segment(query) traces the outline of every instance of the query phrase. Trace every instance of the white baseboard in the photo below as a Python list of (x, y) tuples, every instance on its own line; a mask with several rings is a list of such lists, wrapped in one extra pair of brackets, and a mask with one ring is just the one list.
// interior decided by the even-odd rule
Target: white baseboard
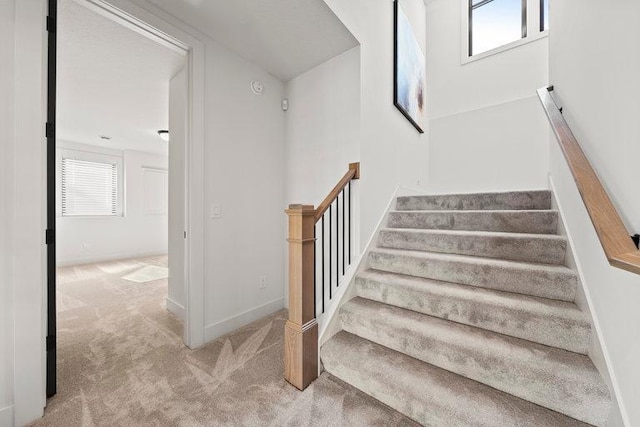
[(13, 427), (14, 425), (14, 407), (13, 405), (0, 409), (0, 427)]
[(284, 308), (284, 298), (279, 298), (231, 317), (209, 325), (205, 327), (205, 342), (209, 342), (246, 325), (269, 315)]
[(144, 252), (121, 253), (108, 255), (94, 256), (70, 259), (58, 260), (56, 266), (61, 267), (88, 264), (128, 259), (141, 258), (167, 255), (167, 251), (148, 251)]
[(181, 320), (184, 322), (185, 316), (185, 307), (168, 297), (166, 299), (166, 309), (175, 315)]
[[(592, 331), (595, 335), (590, 343), (589, 356), (594, 363), (604, 381), (611, 390), (613, 404), (617, 406), (618, 411), (610, 411), (609, 422), (613, 417), (622, 419), (625, 426), (630, 424), (624, 403), (618, 396), (622, 396), (618, 380), (612, 365), (610, 354), (606, 344), (599, 319), (595, 310), (585, 273), (578, 255), (576, 245), (568, 221), (568, 215), (563, 205), (552, 175), (550, 173), (549, 178), (550, 188), (559, 213), (562, 229), (568, 241), (568, 248), (571, 252), (571, 261), (579, 277), (579, 284), (582, 288), (584, 298), (588, 307), (582, 311), (588, 311), (592, 325)], [(604, 268), (609, 267), (608, 263), (603, 259)], [(585, 205), (583, 216), (588, 219)], [(580, 197), (576, 187), (574, 197)], [(596, 239), (598, 236), (593, 233)]]

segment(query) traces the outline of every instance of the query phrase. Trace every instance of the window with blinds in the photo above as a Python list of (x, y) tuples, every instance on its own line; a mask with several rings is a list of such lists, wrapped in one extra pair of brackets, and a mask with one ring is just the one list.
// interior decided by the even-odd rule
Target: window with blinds
[(118, 163), (106, 161), (89, 161), (63, 157), (61, 167), (61, 189), (62, 197), (61, 204), (63, 216), (119, 216), (119, 202)]

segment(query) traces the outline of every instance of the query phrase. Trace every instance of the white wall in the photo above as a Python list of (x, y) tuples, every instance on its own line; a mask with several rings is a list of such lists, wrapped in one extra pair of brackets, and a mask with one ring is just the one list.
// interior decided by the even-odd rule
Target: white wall
[(535, 90), (548, 83), (548, 38), (544, 38), (465, 64), (461, 64), (462, 38), (462, 2), (457, 0), (432, 0), (426, 5), (427, 112), (430, 119), (430, 162), (429, 190), (435, 192), (457, 192), (547, 188), (546, 172), (548, 168), (546, 119), (536, 102)]
[(550, 75), (558, 96), (565, 108), (564, 114), (574, 133), (608, 190), (629, 229), (640, 233), (640, 200), (637, 189), (632, 183), (638, 179), (638, 159), (640, 155), (640, 120), (640, 81), (637, 77), (640, 67), (640, 29), (635, 21), (640, 11), (640, 3), (632, 0), (618, 0), (604, 4), (595, 0), (581, 1), (570, 0), (552, 3), (550, 14), (553, 30), (550, 48)]
[(0, 68), (0, 163), (2, 167), (0, 171), (0, 224), (0, 427), (13, 426), (13, 350), (14, 346), (13, 309), (13, 256), (13, 196), (14, 116), (14, 24), (14, 1), (2, 1), (0, 5), (0, 60), (3, 64)]
[[(205, 91), (204, 98), (205, 128), (203, 212), (204, 216), (204, 305), (205, 342), (284, 307), (284, 271), (283, 267), (284, 227), (284, 114), (279, 106), (284, 94), (284, 84), (257, 65), (253, 64), (172, 16), (143, 0), (111, 0), (122, 7), (131, 2), (203, 42), (205, 49)], [(257, 96), (251, 92), (250, 85), (251, 80), (260, 80), (264, 86), (263, 96)], [(214, 204), (220, 206), (221, 217), (217, 219), (211, 218), (211, 209)], [(267, 288), (258, 289), (259, 277), (267, 275)]]
[(546, 118), (540, 107), (538, 100), (534, 96), (509, 102), (430, 120), (430, 169), (429, 190), (435, 192), (459, 192), (519, 190), (547, 188), (548, 162), (548, 147), (546, 143), (548, 136)]
[[(263, 70), (209, 39), (206, 52), (207, 86), (205, 109), (207, 120), (205, 156), (205, 313), (205, 339), (212, 339), (283, 307), (284, 277), (283, 265), (284, 227), (284, 114), (280, 107), (284, 92), (283, 83)], [(265, 90), (261, 96), (253, 95), (249, 84), (254, 79), (262, 82)], [(213, 204), (220, 205), (220, 218), (212, 219), (210, 210)], [(267, 289), (258, 289), (259, 279), (263, 275), (267, 276)]]
[(150, 214), (145, 211), (145, 202), (146, 192), (144, 180), (144, 168), (168, 170), (168, 157), (161, 155), (131, 150), (112, 150), (90, 145), (58, 141), (57, 148), (61, 150), (73, 150), (77, 152), (104, 154), (123, 158), (123, 167), (124, 189), (123, 193), (124, 215), (111, 217), (62, 217), (60, 205), (61, 195), (61, 185), (57, 186), (58, 213), (57, 222), (57, 262), (59, 266), (71, 265), (154, 255), (166, 254), (168, 249), (168, 229), (167, 214)]
[[(360, 210), (361, 229), (360, 240), (362, 247), (367, 242), (384, 212), (387, 202), (399, 184), (415, 186), (425, 184), (428, 176), (428, 136), (418, 133), (393, 104), (393, 1), (389, 0), (373, 2), (369, 0), (325, 0), (325, 2), (360, 42), (361, 131), (360, 144), (361, 179), (359, 183), (361, 205)], [(426, 47), (425, 8), (423, 0), (404, 0), (402, 5), (413, 26), (417, 38), (422, 48)]]
[[(285, 183), (285, 199), (287, 204), (308, 204), (317, 206), (348, 170), (348, 164), (360, 160), (361, 102), (360, 69), (360, 47), (356, 47), (288, 81), (284, 90), (289, 101), (289, 109), (285, 115), (285, 164), (286, 168)], [(352, 203), (358, 204), (356, 185), (352, 185)], [(288, 249), (285, 244), (285, 271), (288, 271)], [(288, 278), (286, 274), (285, 299), (288, 307)], [(351, 229), (355, 240), (357, 237), (357, 230)], [(357, 251), (357, 245), (352, 245), (353, 251)], [(354, 206), (352, 213), (355, 217), (356, 211)], [(286, 225), (287, 218), (283, 216)]]
[(287, 203), (319, 204), (343, 175), (347, 172), (349, 163), (359, 161), (361, 120), (360, 107), (360, 48), (356, 47), (290, 80), (286, 85), (286, 97), (289, 101), (289, 110), (285, 113), (286, 169), (285, 189)]
[[(636, 22), (640, 12), (640, 2), (629, 0), (611, 2), (564, 0), (551, 2), (550, 77), (564, 110), (564, 115), (603, 183), (631, 233), (640, 231), (640, 201), (637, 196), (637, 160), (640, 155), (640, 125), (637, 118), (640, 114), (640, 83), (636, 77), (640, 72), (640, 30)], [(554, 137), (551, 137), (551, 174), (582, 271), (584, 285), (626, 426), (640, 425), (640, 407), (637, 403), (640, 392), (640, 366), (637, 362), (640, 358), (640, 276), (609, 266), (596, 234)]]

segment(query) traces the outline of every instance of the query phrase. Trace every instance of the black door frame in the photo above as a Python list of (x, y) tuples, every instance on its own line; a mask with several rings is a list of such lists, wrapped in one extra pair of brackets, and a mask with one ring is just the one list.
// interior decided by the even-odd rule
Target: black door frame
[(55, 195), (56, 187), (56, 101), (57, 33), (57, 0), (48, 0), (48, 13), (46, 27), (48, 34), (47, 94), (47, 119), (46, 128), (47, 152), (46, 156), (47, 182), (46, 186), (47, 196), (46, 208), (47, 214), (46, 242), (47, 248), (47, 325), (46, 348), (46, 396), (50, 397), (56, 394), (57, 387), (56, 362), (56, 243), (55, 235), (56, 229), (56, 199)]

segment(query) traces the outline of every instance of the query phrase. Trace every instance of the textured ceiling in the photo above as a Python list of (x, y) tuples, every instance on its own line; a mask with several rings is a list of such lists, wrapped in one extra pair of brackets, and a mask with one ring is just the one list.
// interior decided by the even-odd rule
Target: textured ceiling
[(249, 60), (261, 66), (284, 82), (357, 45), (359, 43), (322, 0), (148, 0)]
[[(169, 80), (183, 65), (185, 57), (111, 20), (88, 9), (72, 0), (61, 0), (59, 6), (58, 43), (58, 76), (57, 133), (58, 139), (119, 149), (133, 149), (150, 152), (167, 153), (167, 145), (157, 136), (157, 130), (168, 128), (168, 102)], [(112, 136), (110, 141), (100, 140), (99, 135)]]

